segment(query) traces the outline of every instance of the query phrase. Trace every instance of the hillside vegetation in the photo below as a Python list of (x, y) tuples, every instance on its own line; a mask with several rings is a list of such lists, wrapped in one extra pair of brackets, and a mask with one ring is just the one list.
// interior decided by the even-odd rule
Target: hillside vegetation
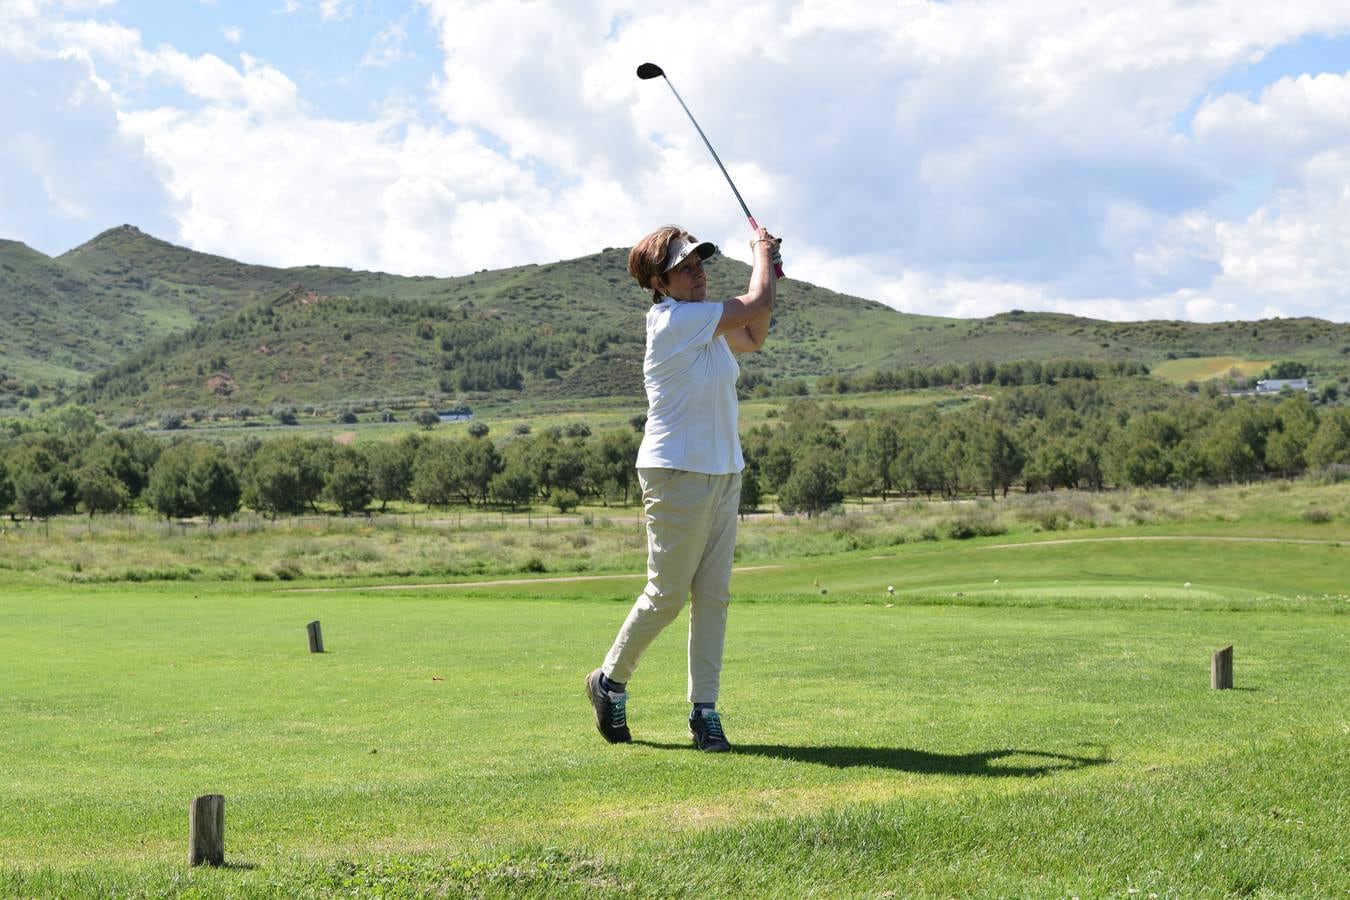
[[(318, 265), (283, 269), (246, 264), (173, 245), (123, 225), (53, 259), (15, 242), (0, 242), (0, 296), (9, 326), (0, 337), (0, 375), (20, 386), (67, 382), (60, 396), (89, 404), (105, 415), (203, 408), (225, 412), (241, 405), (383, 403), (390, 398), (414, 396), (433, 402), (482, 395), (547, 397), (641, 396), (642, 314), (648, 299), (625, 274), (625, 250), (615, 249), (546, 265), (528, 265), (449, 278), (407, 277)], [(1310, 318), (1207, 324), (1165, 321), (1113, 323), (1056, 314), (1017, 312), (975, 320), (904, 314), (870, 301), (789, 279), (781, 287), (777, 329), (765, 351), (743, 362), (751, 385), (918, 366), (1062, 359), (1139, 362), (1151, 367), (1170, 359), (1213, 356), (1299, 360), (1322, 379), (1350, 371), (1350, 326)], [(731, 296), (744, 287), (748, 269), (737, 261), (718, 256), (709, 266), (710, 295)]]

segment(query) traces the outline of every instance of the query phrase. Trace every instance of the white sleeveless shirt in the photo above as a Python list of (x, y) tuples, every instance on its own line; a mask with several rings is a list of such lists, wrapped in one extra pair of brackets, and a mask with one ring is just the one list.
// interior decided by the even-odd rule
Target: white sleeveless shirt
[(738, 473), (745, 467), (738, 434), (738, 405), (735, 386), (740, 370), (724, 336), (714, 336), (722, 311), (721, 302), (685, 302), (664, 298), (649, 309), (646, 319), (647, 338), (643, 369), (645, 389), (649, 403), (648, 416), (637, 459), (637, 468), (667, 468), (714, 475)]

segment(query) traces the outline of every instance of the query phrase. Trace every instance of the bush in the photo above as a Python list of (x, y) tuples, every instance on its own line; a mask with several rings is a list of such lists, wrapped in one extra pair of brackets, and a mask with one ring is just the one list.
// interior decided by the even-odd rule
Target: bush
[(1041, 531), (1057, 531), (1066, 529), (1071, 527), (1071, 523), (1058, 511), (1046, 511), (1039, 516), (1036, 520), (1037, 529)]
[(992, 536), (1006, 533), (1007, 528), (993, 516), (985, 514), (965, 514), (951, 521), (947, 529), (948, 536), (954, 539), (963, 540), (979, 536)]
[(563, 488), (553, 490), (550, 495), (548, 503), (558, 509), (560, 513), (566, 513), (576, 508), (580, 503), (580, 497), (575, 491), (568, 489)]
[(1350, 481), (1350, 464), (1331, 464), (1322, 468), (1316, 473), (1315, 482), (1324, 485), (1339, 484), (1346, 481)]
[(1318, 508), (1313, 508), (1305, 511), (1302, 516), (1305, 521), (1314, 524), (1325, 524), (1329, 523), (1335, 519), (1335, 515), (1331, 512), (1327, 510)]
[(277, 580), (285, 581), (289, 581), (297, 579), (303, 576), (303, 572), (299, 565), (292, 561), (283, 561), (275, 566), (272, 573)]

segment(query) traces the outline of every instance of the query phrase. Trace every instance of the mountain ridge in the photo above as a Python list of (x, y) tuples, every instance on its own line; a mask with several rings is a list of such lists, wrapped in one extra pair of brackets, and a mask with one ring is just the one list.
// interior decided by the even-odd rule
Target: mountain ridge
[[(218, 404), (335, 403), (356, 398), (508, 392), (528, 396), (580, 391), (633, 393), (641, 387), (632, 362), (641, 358), (646, 297), (625, 273), (626, 250), (613, 248), (573, 259), (444, 277), (404, 276), (329, 266), (270, 268), (184, 248), (123, 224), (53, 258), (16, 241), (0, 240), (0, 304), (11, 327), (0, 340), (0, 374), (76, 385), (78, 398), (113, 413)], [(1350, 326), (1313, 319), (1204, 323), (1157, 320), (1119, 323), (1055, 313), (1011, 311), (976, 320), (902, 313), (877, 302), (789, 279), (781, 284), (777, 328), (764, 352), (741, 359), (748, 377), (770, 381), (902, 367), (1039, 359), (1137, 360), (1151, 366), (1171, 357), (1221, 355), (1302, 359), (1333, 372), (1350, 369)], [(709, 262), (709, 296), (732, 296), (744, 289), (749, 267), (720, 255)]]

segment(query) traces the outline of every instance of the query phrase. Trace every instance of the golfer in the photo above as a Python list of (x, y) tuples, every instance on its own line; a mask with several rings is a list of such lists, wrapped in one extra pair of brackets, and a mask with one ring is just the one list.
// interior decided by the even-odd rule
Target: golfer
[(775, 299), (779, 240), (760, 228), (752, 242), (753, 266), (746, 293), (730, 300), (708, 302), (704, 263), (717, 249), (676, 226), (666, 226), (646, 236), (629, 252), (628, 271), (642, 287), (654, 291), (646, 319), (646, 350), (642, 372), (650, 409), (637, 459), (648, 536), (647, 583), (624, 622), (602, 666), (589, 674), (585, 683), (600, 733), (610, 742), (631, 742), (626, 709), (627, 685), (648, 646), (690, 600), (688, 663), (689, 732), (700, 751), (730, 750), (717, 710), (743, 461), (739, 439), (736, 382), (740, 370), (732, 354), (760, 350), (767, 336)]

